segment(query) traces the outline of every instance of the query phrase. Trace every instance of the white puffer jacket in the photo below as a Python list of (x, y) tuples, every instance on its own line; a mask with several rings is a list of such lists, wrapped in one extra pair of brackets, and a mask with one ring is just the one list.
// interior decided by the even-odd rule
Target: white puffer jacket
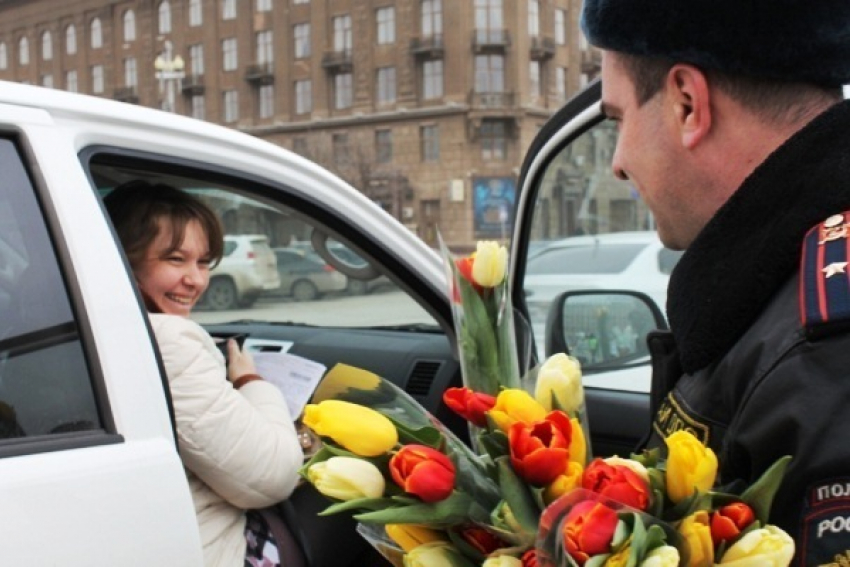
[(209, 334), (195, 322), (175, 315), (150, 314), (150, 320), (155, 333), (169, 382), (177, 424), (178, 447), (186, 470), (198, 520), (206, 567), (243, 567), (245, 554), (245, 510), (266, 507), (287, 498), (296, 485), (298, 468), (303, 464), (303, 455), (292, 420), (280, 391), (272, 384), (262, 381), (251, 381), (237, 391), (226, 378), (225, 361)]

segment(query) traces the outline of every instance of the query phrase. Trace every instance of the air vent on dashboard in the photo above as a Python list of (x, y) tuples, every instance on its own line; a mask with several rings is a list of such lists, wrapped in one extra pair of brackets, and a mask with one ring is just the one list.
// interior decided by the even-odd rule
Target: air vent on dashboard
[(438, 361), (426, 361), (420, 360), (415, 363), (408, 379), (405, 390), (409, 394), (413, 396), (424, 397), (430, 394), (431, 386), (440, 368), (442, 362)]

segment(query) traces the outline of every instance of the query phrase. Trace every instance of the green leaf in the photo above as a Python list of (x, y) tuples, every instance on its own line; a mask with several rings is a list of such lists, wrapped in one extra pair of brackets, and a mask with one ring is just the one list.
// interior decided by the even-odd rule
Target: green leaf
[(499, 484), (503, 497), (515, 518), (524, 531), (533, 534), (537, 532), (541, 510), (534, 502), (534, 498), (527, 484), (518, 477), (510, 463), (509, 457), (500, 457), (496, 462), (499, 472)]
[(370, 512), (361, 513), (354, 516), (355, 520), (367, 523), (387, 524), (397, 523), (434, 524), (441, 526), (448, 526), (467, 521), (472, 512), (477, 507), (469, 496), (459, 491), (454, 491), (448, 498), (436, 503), (422, 503), (404, 506), (391, 507)]
[(326, 516), (344, 512), (362, 510), (379, 510), (387, 507), (393, 505), (393, 498), (362, 498), (336, 503), (329, 506), (317, 514), (320, 516)]
[(774, 496), (782, 481), (786, 469), (791, 460), (791, 456), (784, 456), (776, 461), (773, 465), (766, 470), (757, 481), (748, 487), (741, 495), (741, 500), (752, 507), (756, 517), (763, 524), (767, 523)]
[(431, 426), (415, 427), (396, 419), (391, 415), (386, 412), (381, 412), (391, 421), (398, 431), (399, 438), (399, 442), (404, 445), (409, 444), (419, 444), (438, 449), (443, 445), (444, 440), (443, 436), (439, 430)]
[(496, 430), (488, 433), (482, 433), (479, 437), (479, 447), (494, 461), (500, 457), (510, 454), (508, 438), (506, 434), (500, 430)]

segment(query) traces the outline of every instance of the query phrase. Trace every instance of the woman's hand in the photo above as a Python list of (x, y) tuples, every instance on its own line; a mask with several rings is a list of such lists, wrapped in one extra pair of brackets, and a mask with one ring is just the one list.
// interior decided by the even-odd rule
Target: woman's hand
[(228, 358), (227, 377), (231, 383), (243, 376), (249, 374), (256, 374), (256, 371), (252, 356), (243, 348), (241, 351), (238, 344), (234, 339), (227, 339)]

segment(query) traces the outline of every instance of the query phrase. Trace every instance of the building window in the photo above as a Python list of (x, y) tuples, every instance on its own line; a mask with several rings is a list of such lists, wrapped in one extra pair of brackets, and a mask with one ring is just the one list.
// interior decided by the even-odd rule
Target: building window
[(166, 0), (160, 3), (158, 10), (158, 29), (160, 34), (168, 34), (172, 32), (171, 11), (170, 1)]
[(271, 30), (267, 30), (256, 33), (256, 37), (257, 63), (262, 64), (269, 64), (273, 62), (273, 35)]
[(65, 32), (65, 36), (66, 54), (71, 55), (76, 54), (77, 50), (77, 44), (76, 31), (75, 26), (72, 24), (67, 26)]
[(443, 60), (431, 60), (423, 62), (422, 71), (423, 99), (427, 100), (439, 98), (443, 96)]
[(99, 17), (92, 20), (90, 28), (90, 41), (92, 49), (98, 49), (102, 47), (102, 26)]
[(53, 57), (52, 35), (49, 31), (45, 31), (42, 35), (41, 39), (42, 55), (42, 61), (51, 61)]
[(475, 24), (477, 29), (486, 30), (503, 30), (503, 9), (502, 0), (475, 0)]
[(377, 130), (375, 133), (375, 154), (377, 163), (388, 163), (392, 161), (393, 150), (392, 137), (392, 130)]
[(102, 94), (104, 91), (104, 69), (102, 65), (95, 65), (91, 67), (92, 93), (97, 94)]
[(556, 45), (566, 45), (566, 12), (562, 9), (555, 9), (555, 28), (554, 32)]
[(541, 97), (541, 67), (539, 61), (531, 61), (529, 64), (529, 94), (533, 97)]
[(123, 38), (125, 42), (131, 42), (136, 40), (136, 24), (134, 10), (127, 10), (123, 16)]
[(271, 118), (274, 114), (274, 85), (261, 85), (258, 90), (258, 96), (259, 118), (264, 119)]
[(395, 11), (394, 7), (384, 7), (378, 9), (376, 13), (377, 25), (377, 36), (378, 44), (391, 44), (395, 42)]
[(225, 123), (231, 123), (237, 121), (239, 117), (238, 94), (237, 90), (229, 90), (223, 92), (223, 104), (224, 112), (223, 119)]
[(506, 157), (506, 146), (507, 144), (505, 122), (497, 120), (483, 120), (480, 127), (480, 133), (479, 138), (483, 160), (504, 160)]
[(352, 47), (352, 39), (351, 18), (349, 14), (344, 16), (338, 16), (333, 18), (334, 39), (334, 50), (338, 52), (345, 51), (351, 51)]
[(128, 58), (124, 60), (124, 81), (126, 87), (137, 87), (137, 63), (135, 58)]
[(230, 38), (222, 40), (223, 68), (224, 71), (234, 71), (237, 67), (237, 45), (236, 38)]
[(20, 65), (29, 65), (29, 47), (28, 38), (24, 36), (20, 38), (18, 48), (18, 60)]
[(256, 12), (268, 12), (272, 10), (272, 0), (256, 0), (255, 6)]
[(293, 3), (297, 5), (298, 4), (309, 4), (309, 0), (293, 0)]
[(202, 25), (203, 17), (201, 0), (190, 0), (189, 7), (189, 25), (192, 27), (197, 27)]
[(439, 143), (439, 130), (437, 125), (428, 125), (420, 127), (421, 160), (424, 162), (438, 162), (440, 158)]
[(490, 55), (479, 55), (475, 57), (475, 92), (480, 93), (499, 93), (504, 92), (504, 58), (502, 55), (492, 54)]
[(295, 82), (295, 110), (296, 114), (304, 114), (312, 112), (312, 88), (310, 80), (300, 80)]
[(194, 44), (189, 47), (189, 59), (190, 73), (193, 75), (199, 76), (204, 74), (204, 48), (203, 44)]
[(530, 37), (535, 37), (540, 35), (540, 7), (539, 0), (528, 0), (528, 32)]
[(556, 67), (556, 83), (555, 87), (558, 98), (563, 103), (566, 99), (566, 68), (562, 67)]
[(349, 153), (348, 134), (342, 133), (332, 134), (332, 153), (334, 161), (337, 165), (344, 165), (349, 163)]
[(71, 70), (66, 72), (65, 83), (65, 87), (67, 91), (72, 92), (78, 92), (78, 75), (76, 70)]
[(236, 0), (222, 0), (222, 20), (232, 20), (236, 18)]
[(8, 50), (7, 46), (5, 42), (0, 42), (0, 69), (4, 70), (8, 68)]
[(346, 109), (351, 107), (353, 102), (353, 77), (352, 73), (341, 73), (334, 76), (335, 98), (335, 109)]
[(421, 7), (421, 31), (423, 36), (427, 37), (434, 36), (438, 36), (442, 34), (442, 13), (441, 0), (422, 0)]
[(311, 55), (310, 23), (301, 23), (295, 25), (293, 31), (294, 47), (295, 58), (305, 58)]
[(395, 102), (396, 98), (396, 78), (395, 67), (385, 67), (377, 69), (377, 104), (389, 104)]
[(205, 111), (205, 96), (200, 94), (191, 96), (191, 116), (197, 119), (204, 120), (206, 112)]
[(45, 74), (41, 76), (41, 78), (40, 85), (49, 88), (53, 88), (54, 84), (53, 82), (53, 78), (52, 74)]

